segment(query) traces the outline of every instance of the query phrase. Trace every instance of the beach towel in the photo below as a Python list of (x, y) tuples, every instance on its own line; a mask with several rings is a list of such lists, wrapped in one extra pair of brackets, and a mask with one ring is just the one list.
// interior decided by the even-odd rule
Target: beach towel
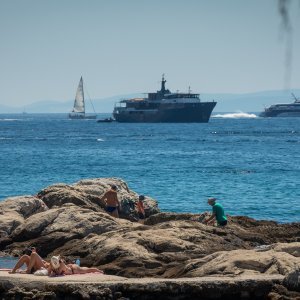
[(44, 268), (40, 268), (42, 269), (35, 271), (37, 272), (32, 273), (36, 276), (48, 276), (48, 270)]

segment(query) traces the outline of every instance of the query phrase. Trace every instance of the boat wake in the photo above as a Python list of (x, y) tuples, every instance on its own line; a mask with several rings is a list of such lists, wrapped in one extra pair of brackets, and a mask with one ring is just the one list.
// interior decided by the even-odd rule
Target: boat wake
[(0, 119), (1, 122), (9, 122), (14, 121), (18, 121), (21, 119), (10, 119), (6, 118), (4, 119)]
[(213, 115), (212, 118), (257, 118), (257, 115), (255, 114), (246, 113), (242, 112), (238, 112), (234, 113), (230, 113), (222, 114)]

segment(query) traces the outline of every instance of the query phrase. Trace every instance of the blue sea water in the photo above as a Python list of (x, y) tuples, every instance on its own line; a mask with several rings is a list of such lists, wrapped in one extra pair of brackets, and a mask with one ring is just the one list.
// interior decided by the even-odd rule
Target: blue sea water
[(198, 213), (209, 209), (206, 200), (209, 196), (217, 197), (224, 206), (226, 213), (233, 215), (245, 215), (259, 219), (267, 219), (282, 222), (300, 221), (300, 118), (212, 118), (208, 124), (140, 124), (98, 123), (94, 120), (69, 120), (65, 114), (32, 114), (6, 115), (0, 114), (0, 201), (10, 196), (35, 194), (40, 190), (52, 184), (61, 182), (70, 184), (85, 178), (108, 177), (118, 177), (124, 179), (132, 190), (156, 198), (162, 211), (187, 212)]
[[(18, 260), (18, 258), (12, 257), (4, 257), (0, 256), (0, 270), (3, 269), (12, 269), (14, 267)], [(24, 266), (20, 269), (23, 270), (25, 269), (25, 266)]]

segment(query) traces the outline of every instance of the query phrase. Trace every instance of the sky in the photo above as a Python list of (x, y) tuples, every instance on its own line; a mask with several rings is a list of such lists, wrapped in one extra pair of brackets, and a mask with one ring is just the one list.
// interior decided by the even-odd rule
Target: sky
[[(161, 77), (164, 72), (167, 82), (167, 87), (172, 91), (187, 91), (190, 85), (192, 92), (207, 93), (244, 93), (291, 88), (300, 88), (300, 4), (298, 0), (291, 0), (290, 7), (292, 34), (292, 44), (287, 48), (288, 33), (282, 29), (282, 19), (278, 13), (278, 0), (116, 0), (0, 0), (0, 75), (1, 89), (0, 104), (10, 106), (25, 106), (34, 102), (51, 100), (66, 101), (74, 98), (79, 79), (83, 76), (87, 92), (92, 99), (159, 90)], [(288, 48), (292, 53), (291, 69), (286, 70), (286, 52)]]

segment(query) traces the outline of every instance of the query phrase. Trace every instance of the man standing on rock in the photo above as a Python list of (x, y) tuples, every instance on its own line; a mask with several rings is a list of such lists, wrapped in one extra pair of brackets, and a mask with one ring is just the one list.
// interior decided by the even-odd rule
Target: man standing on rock
[(119, 216), (118, 210), (120, 207), (120, 205), (117, 194), (117, 189), (116, 185), (112, 185), (110, 189), (106, 192), (100, 200), (100, 202), (102, 202), (104, 201), (106, 207), (106, 211), (112, 216), (116, 217), (117, 219)]
[(224, 210), (221, 204), (217, 202), (216, 203), (216, 198), (209, 198), (208, 200), (208, 204), (212, 206), (212, 215), (208, 219), (203, 221), (203, 223), (208, 224), (206, 225), (214, 224), (215, 220), (217, 221), (218, 226), (226, 226), (227, 224), (227, 218), (225, 215)]

